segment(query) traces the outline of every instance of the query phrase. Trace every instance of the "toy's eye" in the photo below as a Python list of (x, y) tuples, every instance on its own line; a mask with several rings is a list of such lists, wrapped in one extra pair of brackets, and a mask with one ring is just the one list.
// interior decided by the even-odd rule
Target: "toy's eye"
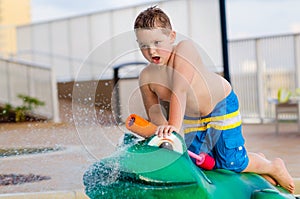
[(183, 152), (183, 148), (182, 143), (178, 137), (173, 134), (170, 134), (172, 135), (165, 138), (156, 136), (155, 136), (149, 141), (148, 145), (152, 146), (156, 146), (160, 148), (163, 148), (175, 151), (182, 154)]
[(164, 141), (157, 147), (161, 148), (170, 149), (168, 150), (173, 150), (173, 144), (167, 141)]

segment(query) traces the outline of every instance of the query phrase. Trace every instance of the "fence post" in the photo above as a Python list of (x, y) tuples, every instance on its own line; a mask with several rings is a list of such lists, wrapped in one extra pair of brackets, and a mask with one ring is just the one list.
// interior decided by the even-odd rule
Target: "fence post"
[(57, 123), (60, 122), (59, 109), (58, 95), (57, 88), (56, 76), (54, 67), (53, 66), (50, 68), (51, 88), (52, 103), (53, 117), (53, 122)]
[[(300, 34), (295, 34), (294, 37), (294, 58), (295, 64), (296, 84), (296, 88), (300, 88)], [(298, 131), (300, 128), (300, 104), (298, 104)]]
[(115, 119), (117, 123), (118, 124), (122, 122), (121, 119), (120, 98), (119, 83), (120, 85), (119, 79), (120, 81), (119, 74), (119, 67), (115, 67), (114, 69), (113, 67), (114, 72), (113, 83), (113, 93), (115, 93), (114, 98), (112, 105), (112, 109), (114, 113), (115, 117)]
[(7, 83), (7, 102), (6, 100), (7, 104), (9, 101), (10, 103), (12, 99), (11, 88), (11, 80), (10, 73), (9, 68), (10, 70), (9, 63), (7, 60), (3, 62), (5, 62), (6, 69)]
[(296, 77), (296, 88), (300, 88), (300, 34), (296, 34), (295, 36), (294, 34), (294, 56)]
[(263, 71), (264, 64), (262, 63), (262, 59), (259, 44), (259, 39), (256, 39), (255, 42), (255, 49), (256, 55), (255, 53), (256, 58), (257, 70), (257, 85), (258, 99), (259, 117), (261, 122), (263, 122), (263, 118), (265, 118), (264, 97), (263, 90), (264, 81), (263, 83), (264, 77), (263, 79), (264, 73), (264, 69)]

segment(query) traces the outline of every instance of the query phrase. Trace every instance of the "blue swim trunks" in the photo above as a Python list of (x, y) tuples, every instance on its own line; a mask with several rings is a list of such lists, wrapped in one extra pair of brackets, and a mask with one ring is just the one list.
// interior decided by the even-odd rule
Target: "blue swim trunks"
[(232, 90), (231, 93), (224, 99), (218, 103), (210, 114), (204, 117), (193, 117), (185, 116), (184, 119), (183, 125), (185, 136), (185, 141), (189, 150), (197, 154), (204, 152), (208, 154), (214, 158), (216, 163), (215, 165), (215, 169), (225, 169), (237, 172), (242, 172), (247, 166), (249, 161), (246, 150), (244, 146), (244, 139), (242, 135), (241, 118), (239, 111), (239, 107), (238, 98)]

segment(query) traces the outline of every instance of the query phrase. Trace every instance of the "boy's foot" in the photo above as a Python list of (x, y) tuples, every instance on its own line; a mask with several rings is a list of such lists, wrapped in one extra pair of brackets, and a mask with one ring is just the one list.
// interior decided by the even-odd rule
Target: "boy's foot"
[[(260, 175), (273, 185), (275, 186), (278, 185), (278, 184), (275, 179), (270, 176), (266, 174), (264, 174)], [(266, 158), (266, 156), (262, 153), (256, 153), (259, 155), (263, 157), (264, 158)]]
[(260, 175), (273, 185), (276, 186), (279, 184), (270, 176), (265, 174)]
[(275, 171), (273, 175), (272, 176), (278, 183), (281, 186), (287, 190), (291, 193), (293, 194), (295, 190), (295, 185), (293, 180), (286, 168), (286, 167), (282, 159), (278, 158), (276, 158), (276, 159), (272, 161), (273, 166), (274, 164)]

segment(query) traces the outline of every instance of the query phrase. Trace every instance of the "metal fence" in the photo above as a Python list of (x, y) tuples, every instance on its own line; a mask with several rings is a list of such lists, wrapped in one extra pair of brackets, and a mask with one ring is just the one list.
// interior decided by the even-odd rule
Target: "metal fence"
[(178, 37), (185, 36), (194, 40), (210, 56), (209, 65), (212, 61), (215, 67), (222, 69), (221, 29), (220, 25), (219, 0), (206, 0), (202, 1), (196, 0), (163, 0), (154, 2), (149, 1), (146, 3), (134, 6), (92, 13), (79, 16), (40, 23), (18, 26), (17, 31), (18, 48), (17, 57), (39, 63), (54, 66), (58, 82), (79, 80), (112, 78), (112, 70), (106, 70), (113, 65), (131, 61), (140, 61), (144, 59), (139, 51), (133, 28), (134, 21), (139, 12), (153, 5), (157, 5), (165, 11), (171, 18), (173, 27), (178, 32)]
[(300, 87), (300, 34), (291, 34), (287, 35), (282, 35), (256, 38), (236, 40), (229, 41), (229, 64), (232, 84), (239, 97), (241, 113), (244, 119), (245, 120), (249, 119), (263, 122), (264, 121), (275, 118), (275, 109), (274, 104), (269, 103), (269, 98), (277, 98), (277, 93), (280, 88), (285, 88), (294, 91), (296, 87)]
[[(123, 62), (144, 60), (137, 48), (132, 32), (127, 32), (132, 29), (134, 19), (139, 12), (152, 4), (148, 3), (132, 7), (93, 13), (86, 15), (47, 22), (17, 27), (18, 50), (17, 57), (28, 60), (32, 62), (50, 65), (53, 70), (46, 70), (42, 68), (31, 67), (22, 65), (16, 70), (16, 63), (12, 63), (2, 59), (0, 68), (1, 72), (1, 93), (0, 100), (10, 100), (16, 104), (15, 93), (23, 91), (46, 100), (56, 98), (44, 93), (41, 86), (53, 88), (53, 82), (49, 81), (51, 72), (55, 71), (56, 82), (92, 80), (107, 78), (112, 78), (113, 74), (112, 66)], [(245, 121), (255, 121), (262, 122), (274, 118), (274, 106), (268, 102), (268, 98), (276, 98), (278, 89), (285, 88), (292, 90), (300, 86), (300, 34), (295, 34), (235, 40), (229, 41), (229, 65), (232, 84), (239, 97), (241, 113)], [(213, 64), (217, 72), (222, 66), (222, 60), (219, 9), (218, 1), (178, 0), (167, 0), (154, 3), (168, 12), (174, 24), (174, 29), (179, 33), (192, 39), (201, 46), (203, 53), (209, 56), (204, 57), (204, 63), (208, 65)], [(55, 102), (49, 102), (47, 106), (56, 107)], [(39, 74), (39, 75), (27, 77), (26, 74)], [(48, 114), (54, 114), (55, 109)], [(180, 7), (180, 16), (177, 12)]]
[(16, 107), (22, 105), (22, 100), (18, 98), (19, 94), (30, 96), (38, 99), (45, 102), (45, 106), (43, 106), (35, 110), (34, 113), (45, 116), (52, 119), (55, 123), (59, 121), (58, 104), (58, 99), (56, 83), (55, 77), (53, 71), (50, 67), (39, 65), (23, 61), (17, 60), (8, 59), (0, 58), (0, 100), (1, 104), (8, 103)]

